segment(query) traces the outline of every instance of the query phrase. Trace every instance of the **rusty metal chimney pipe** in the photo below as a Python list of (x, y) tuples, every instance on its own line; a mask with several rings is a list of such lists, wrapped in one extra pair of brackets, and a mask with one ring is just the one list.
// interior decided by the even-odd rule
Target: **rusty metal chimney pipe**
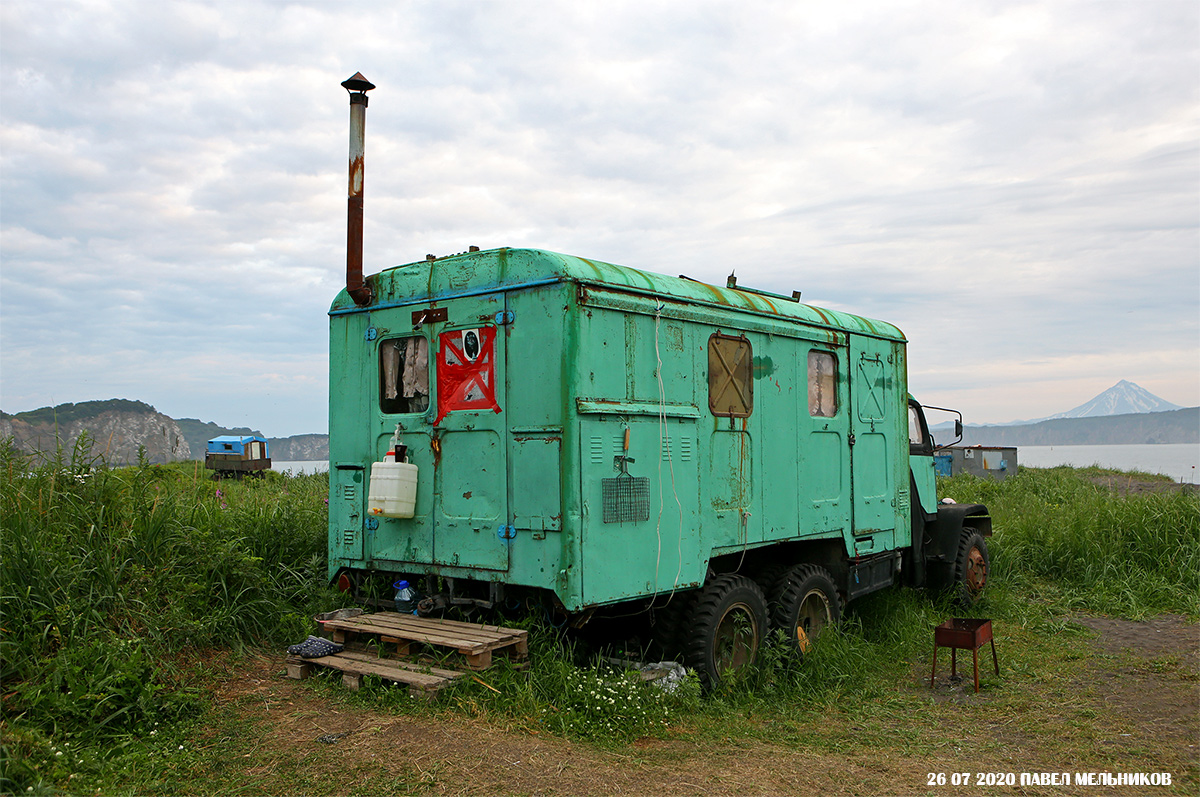
[(358, 306), (364, 306), (370, 303), (372, 296), (370, 286), (364, 282), (362, 264), (363, 236), (363, 203), (365, 136), (365, 114), (368, 102), (366, 92), (375, 88), (360, 72), (340, 84), (350, 93), (349, 172), (348, 181), (347, 249), (346, 290)]

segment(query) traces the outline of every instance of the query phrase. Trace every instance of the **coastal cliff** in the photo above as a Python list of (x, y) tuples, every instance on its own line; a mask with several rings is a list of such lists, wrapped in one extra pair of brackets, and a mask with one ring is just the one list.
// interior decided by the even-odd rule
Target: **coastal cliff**
[(13, 415), (0, 412), (0, 439), (11, 438), (18, 450), (52, 457), (60, 446), (67, 453), (74, 448), (81, 435), (86, 432), (92, 441), (91, 454), (102, 457), (107, 463), (115, 465), (137, 462), (140, 448), (144, 447), (147, 460), (155, 464), (192, 458), (190, 446), (176, 422), (143, 402), (114, 399), (61, 405)]

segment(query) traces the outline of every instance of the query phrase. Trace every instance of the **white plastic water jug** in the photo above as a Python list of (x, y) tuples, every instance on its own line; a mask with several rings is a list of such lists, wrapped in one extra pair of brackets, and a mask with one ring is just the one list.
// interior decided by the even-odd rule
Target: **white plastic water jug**
[(373, 463), (370, 475), (368, 503), (368, 515), (379, 516), (397, 518), (413, 518), (415, 510), (418, 469), (416, 465), (405, 462), (384, 461)]

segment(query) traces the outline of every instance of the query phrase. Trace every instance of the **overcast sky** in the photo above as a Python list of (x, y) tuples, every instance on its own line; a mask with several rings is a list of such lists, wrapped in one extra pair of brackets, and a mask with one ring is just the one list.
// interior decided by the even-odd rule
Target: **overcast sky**
[(168, 415), (250, 426), (276, 436), (327, 430), (327, 309), (344, 281), (348, 95), (338, 84), (358, 70), (376, 84), (367, 117), (365, 270), (369, 272), (468, 247), (531, 246), (719, 283), (735, 268), (739, 282), (897, 324), (910, 338), (910, 388), (925, 403), (958, 407), (975, 423), (1042, 417), (1074, 407), (1124, 378), (1184, 407), (1200, 404), (1200, 27), (1196, 0), (1108, 2), (603, 2), (177, 2), (4, 0), (0, 13), (0, 408), (13, 413), (52, 404), (118, 397), (147, 401)]

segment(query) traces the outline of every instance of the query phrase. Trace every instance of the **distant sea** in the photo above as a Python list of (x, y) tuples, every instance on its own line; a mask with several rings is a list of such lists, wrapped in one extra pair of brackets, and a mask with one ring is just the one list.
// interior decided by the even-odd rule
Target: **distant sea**
[[(1136, 470), (1167, 475), (1177, 482), (1200, 483), (1200, 476), (1196, 472), (1200, 464), (1200, 444), (1143, 444), (1139, 445), (1078, 445), (1056, 446), (1018, 446), (1018, 464), (1033, 467), (1051, 467), (1059, 465), (1088, 466), (1095, 465), (1123, 470)], [(327, 472), (329, 467), (328, 461), (274, 461), (271, 470), (296, 474)]]
[(1069, 465), (1083, 467), (1094, 465), (1123, 470), (1134, 470), (1167, 475), (1177, 482), (1200, 483), (1200, 476), (1196, 472), (1200, 462), (1200, 444), (1189, 443), (1185, 444), (1079, 445), (1045, 446), (1018, 446), (1018, 465), (1033, 467), (1051, 467), (1061, 465)]
[(318, 460), (316, 461), (272, 461), (272, 465), (271, 469), (278, 472), (289, 472), (294, 475), (318, 473), (328, 472), (329, 464), (328, 460)]

